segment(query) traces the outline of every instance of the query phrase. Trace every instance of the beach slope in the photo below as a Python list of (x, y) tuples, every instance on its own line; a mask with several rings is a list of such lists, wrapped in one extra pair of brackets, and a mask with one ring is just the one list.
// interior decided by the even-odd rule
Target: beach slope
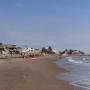
[(64, 70), (57, 67), (57, 65), (53, 63), (57, 58), (56, 56), (48, 56), (44, 57), (38, 57), (38, 58), (33, 60), (30, 58), (24, 58), (10, 59), (2, 60), (1, 58), (0, 62), (3, 62), (1, 63), (0, 64), (0, 90), (73, 90), (73, 89), (67, 82), (58, 80), (56, 79), (56, 75), (60, 74), (64, 72)]

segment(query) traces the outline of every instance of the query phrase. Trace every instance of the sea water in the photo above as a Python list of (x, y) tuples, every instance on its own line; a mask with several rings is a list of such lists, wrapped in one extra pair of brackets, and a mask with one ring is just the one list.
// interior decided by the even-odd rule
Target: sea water
[(75, 90), (90, 90), (90, 56), (75, 56), (77, 57), (73, 56), (75, 57), (67, 57), (61, 60), (59, 60), (56, 62), (55, 63), (60, 67), (65, 69), (66, 71), (67, 69), (67, 72), (59, 75), (57, 75), (57, 77), (59, 80), (63, 80), (68, 81), (71, 85), (75, 86)]

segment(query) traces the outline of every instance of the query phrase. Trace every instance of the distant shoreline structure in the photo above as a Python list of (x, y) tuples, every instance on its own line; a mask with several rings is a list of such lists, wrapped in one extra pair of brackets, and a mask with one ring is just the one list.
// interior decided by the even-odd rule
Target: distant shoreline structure
[[(75, 56), (80, 55), (86, 55), (85, 53), (79, 50), (75, 50), (71, 49), (67, 50), (69, 49), (65, 49), (64, 51), (61, 51), (51, 47), (51, 46), (46, 47), (42, 47), (41, 49), (26, 47), (25, 48), (19, 47), (16, 46), (18, 45), (10, 44), (6, 44), (0, 43), (0, 56), (7, 56), (20, 55), (24, 57), (25, 56), (43, 56), (56, 54), (60, 56), (64, 56), (62, 57), (77, 55)], [(90, 55), (88, 54), (87, 54), (88, 57)]]

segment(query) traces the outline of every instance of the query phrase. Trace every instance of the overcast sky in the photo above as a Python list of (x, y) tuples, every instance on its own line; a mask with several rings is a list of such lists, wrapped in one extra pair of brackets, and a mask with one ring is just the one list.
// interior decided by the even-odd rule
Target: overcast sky
[(9, 43), (16, 44), (19, 46), (23, 46), (27, 45), (30, 47), (39, 47), (51, 45), (51, 46), (60, 50), (62, 50), (66, 48), (71, 49), (69, 48), (75, 49), (79, 49), (81, 50), (90, 52), (90, 0), (0, 0), (0, 41), (4, 43)]

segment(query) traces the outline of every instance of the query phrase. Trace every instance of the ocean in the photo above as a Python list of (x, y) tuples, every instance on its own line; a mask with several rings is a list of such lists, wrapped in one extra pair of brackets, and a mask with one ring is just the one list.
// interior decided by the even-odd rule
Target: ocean
[(63, 74), (57, 75), (57, 79), (62, 80), (68, 81), (70, 84), (74, 86), (74, 90), (90, 90), (90, 56), (74, 56), (72, 57), (67, 57), (61, 60), (57, 60), (57, 62), (55, 62), (59, 67), (64, 69), (68, 71), (64, 73)]

